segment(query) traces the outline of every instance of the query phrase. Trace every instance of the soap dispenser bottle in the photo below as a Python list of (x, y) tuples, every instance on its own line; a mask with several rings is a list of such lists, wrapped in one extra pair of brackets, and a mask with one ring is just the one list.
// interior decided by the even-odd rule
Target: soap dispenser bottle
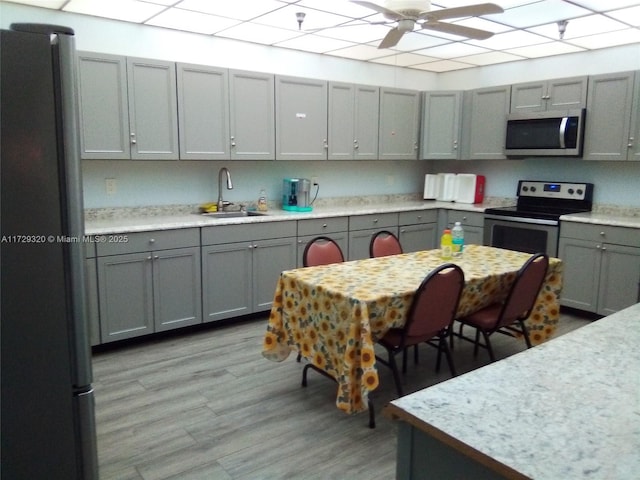
[(267, 210), (267, 203), (266, 192), (264, 188), (262, 188), (259, 193), (259, 195), (257, 203), (257, 210), (261, 212), (266, 212)]

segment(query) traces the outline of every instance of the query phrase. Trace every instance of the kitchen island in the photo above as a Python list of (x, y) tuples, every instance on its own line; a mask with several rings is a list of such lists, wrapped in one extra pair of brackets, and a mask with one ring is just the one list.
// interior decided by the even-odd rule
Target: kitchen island
[(488, 366), (396, 400), (385, 409), (385, 414), (400, 421), (398, 444), (397, 479), (534, 479), (538, 480), (579, 479), (625, 480), (637, 477), (640, 467), (640, 351), (640, 303), (582, 328)]

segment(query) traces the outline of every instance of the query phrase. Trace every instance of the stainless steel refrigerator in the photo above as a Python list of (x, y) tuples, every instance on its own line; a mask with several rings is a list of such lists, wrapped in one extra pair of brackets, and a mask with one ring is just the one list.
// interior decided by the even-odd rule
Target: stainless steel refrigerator
[(15, 24), (0, 33), (1, 110), (0, 191), (1, 230), (0, 257), (1, 422), (0, 471), (3, 479), (96, 479), (98, 475), (90, 348), (88, 338), (84, 270), (83, 212), (75, 79), (75, 41), (72, 29), (52, 25)]

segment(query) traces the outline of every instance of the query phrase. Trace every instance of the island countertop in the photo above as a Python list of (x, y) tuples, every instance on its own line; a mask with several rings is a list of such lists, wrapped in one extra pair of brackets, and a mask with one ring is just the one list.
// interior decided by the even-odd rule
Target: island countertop
[(496, 478), (529, 478), (538, 480), (577, 479), (625, 480), (635, 478), (640, 470), (640, 328), (640, 303), (526, 351), (394, 401), (388, 406), (385, 413), (406, 423), (416, 430), (497, 473)]

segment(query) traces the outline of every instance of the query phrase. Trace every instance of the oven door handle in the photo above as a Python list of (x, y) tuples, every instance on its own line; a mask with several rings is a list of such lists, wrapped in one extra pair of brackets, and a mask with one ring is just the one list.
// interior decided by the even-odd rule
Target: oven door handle
[(556, 220), (540, 219), (531, 218), (523, 217), (507, 216), (491, 215), (485, 215), (485, 220), (499, 220), (512, 222), (519, 223), (523, 223), (539, 225), (545, 225), (556, 226), (560, 223)]

